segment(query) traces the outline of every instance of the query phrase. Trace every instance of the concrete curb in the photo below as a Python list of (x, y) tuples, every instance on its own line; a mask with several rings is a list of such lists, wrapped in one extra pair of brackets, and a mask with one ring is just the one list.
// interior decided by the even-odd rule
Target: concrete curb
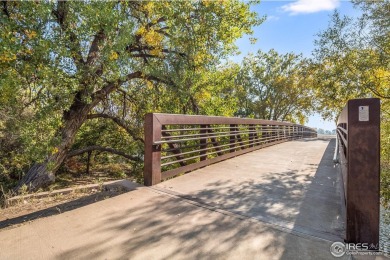
[(28, 199), (35, 199), (44, 198), (52, 196), (68, 194), (73, 192), (82, 191), (87, 191), (104, 187), (105, 188), (110, 188), (119, 187), (123, 188), (127, 191), (135, 190), (137, 188), (143, 186), (139, 184), (128, 180), (124, 179), (122, 180), (117, 180), (113, 181), (105, 182), (101, 184), (91, 184), (79, 186), (63, 189), (50, 191), (17, 196), (7, 199), (5, 203), (8, 206), (14, 205), (21, 201)]

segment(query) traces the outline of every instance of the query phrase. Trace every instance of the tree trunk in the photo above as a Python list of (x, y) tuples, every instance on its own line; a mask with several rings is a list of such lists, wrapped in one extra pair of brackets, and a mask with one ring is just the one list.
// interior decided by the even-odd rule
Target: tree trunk
[(47, 170), (47, 164), (45, 163), (35, 163), (29, 170), (27, 173), (18, 184), (14, 191), (18, 192), (25, 184), (27, 189), (32, 191), (36, 190), (40, 187), (43, 187), (55, 181), (55, 177), (53, 173)]
[(87, 104), (81, 101), (80, 96), (76, 95), (75, 101), (68, 111), (65, 111), (63, 117), (63, 127), (59, 130), (59, 134), (61, 137), (61, 143), (56, 147), (58, 151), (54, 154), (50, 155), (43, 163), (35, 163), (21, 180), (16, 187), (14, 191), (18, 192), (25, 184), (28, 191), (35, 191), (41, 187), (45, 187), (55, 182), (55, 174), (63, 162), (67, 155), (67, 154), (73, 143), (77, 132), (80, 128), (86, 119), (88, 114), (91, 110), (100, 100), (95, 100), (91, 103)]
[(90, 173), (90, 164), (92, 151), (89, 151), (87, 155), (87, 159), (86, 174), (89, 175)]
[[(43, 187), (47, 186), (55, 181), (55, 174), (65, 159), (70, 149), (74, 142), (77, 132), (86, 120), (88, 115), (97, 104), (108, 96), (111, 92), (115, 90), (120, 83), (119, 81), (115, 82), (110, 82), (101, 89), (93, 93), (88, 93), (87, 87), (85, 85), (83, 90), (78, 91), (75, 95), (73, 102), (69, 109), (64, 111), (62, 119), (63, 125), (58, 132), (61, 140), (57, 147), (57, 152), (49, 156), (43, 163), (35, 164), (31, 167), (27, 173), (18, 184), (14, 191), (18, 192), (23, 185), (26, 185), (29, 191), (33, 191)], [(141, 78), (142, 74), (139, 70), (127, 76), (127, 81), (136, 78)], [(89, 103), (85, 103), (89, 98), (93, 100)]]

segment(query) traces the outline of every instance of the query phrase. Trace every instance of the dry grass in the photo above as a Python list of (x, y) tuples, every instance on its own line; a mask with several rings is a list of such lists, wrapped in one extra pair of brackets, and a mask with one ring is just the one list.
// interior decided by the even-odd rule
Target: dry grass
[(64, 194), (60, 193), (52, 194), (44, 197), (26, 196), (20, 196), (20, 198), (8, 204), (0, 210), (0, 229), (4, 228), (8, 228), (21, 225), (27, 222), (40, 218), (58, 214), (71, 210), (112, 197), (119, 195), (127, 191), (125, 188), (119, 185), (107, 187), (100, 186), (93, 188), (73, 190), (72, 192)]

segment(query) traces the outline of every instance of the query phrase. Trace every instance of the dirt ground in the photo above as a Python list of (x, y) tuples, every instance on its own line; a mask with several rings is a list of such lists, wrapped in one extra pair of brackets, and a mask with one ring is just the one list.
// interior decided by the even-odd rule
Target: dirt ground
[(58, 194), (40, 198), (31, 198), (21, 199), (12, 205), (4, 208), (0, 208), (0, 230), (12, 228), (22, 225), (39, 218), (42, 218), (58, 214), (78, 208), (99, 201), (122, 194), (127, 191), (121, 186), (115, 186), (113, 187), (105, 187), (88, 189), (76, 190), (67, 194)]

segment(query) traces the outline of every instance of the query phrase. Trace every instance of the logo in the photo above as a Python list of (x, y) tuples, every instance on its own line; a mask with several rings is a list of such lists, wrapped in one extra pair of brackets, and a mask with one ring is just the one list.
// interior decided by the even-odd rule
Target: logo
[(330, 249), (330, 253), (335, 257), (341, 257), (344, 255), (367, 255), (372, 256), (383, 255), (383, 252), (379, 251), (379, 244), (359, 243), (349, 243), (335, 242), (331, 245)]
[(340, 242), (335, 242), (331, 245), (330, 250), (331, 254), (336, 257), (340, 257), (344, 255), (346, 252), (346, 248), (344, 243)]

